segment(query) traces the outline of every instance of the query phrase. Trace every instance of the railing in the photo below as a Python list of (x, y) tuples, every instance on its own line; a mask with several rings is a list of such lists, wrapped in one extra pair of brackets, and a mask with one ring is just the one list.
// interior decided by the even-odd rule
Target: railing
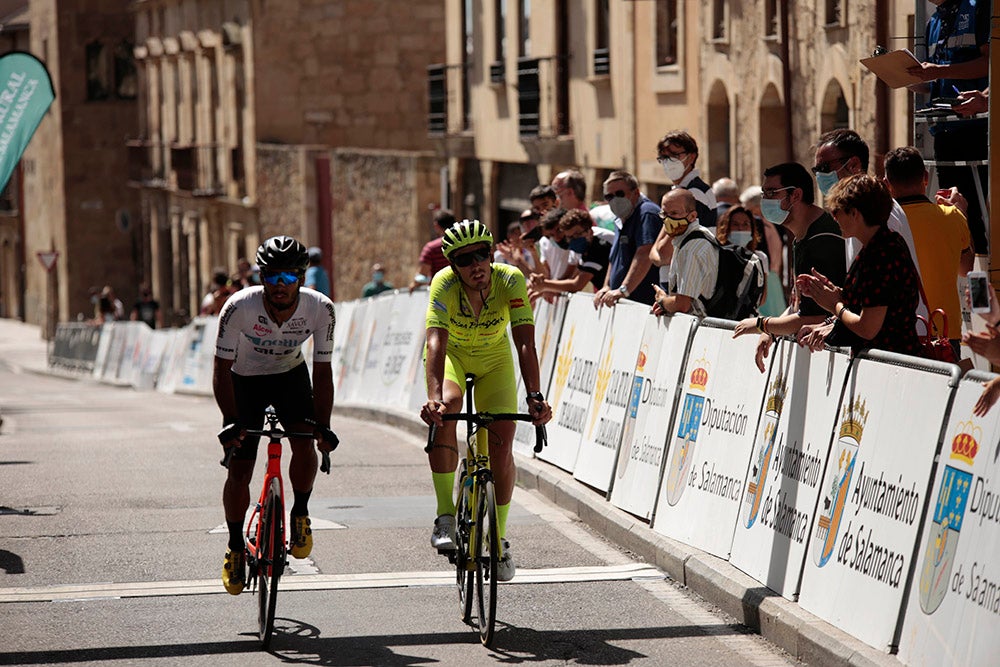
[(506, 74), (506, 70), (504, 61), (496, 61), (490, 65), (490, 80), (492, 84), (501, 84), (505, 83)]
[(223, 186), (217, 159), (217, 149), (216, 145), (198, 146), (179, 146), (175, 145), (170, 147), (171, 165), (176, 178), (176, 186), (179, 191), (189, 192), (194, 196), (205, 197), (223, 195), (225, 190)]
[(518, 67), (519, 134), (523, 137), (538, 136), (541, 130), (540, 123), (541, 92), (540, 81), (540, 58), (519, 58)]
[(601, 48), (593, 50), (593, 74), (596, 76), (610, 74), (610, 54), (608, 48)]
[(146, 139), (130, 139), (126, 141), (127, 159), (127, 180), (133, 187), (138, 186), (161, 188), (167, 184), (164, 175), (162, 144)]
[(433, 135), (442, 135), (446, 133), (448, 128), (448, 121), (447, 66), (443, 64), (436, 64), (427, 66), (428, 80), (428, 134)]

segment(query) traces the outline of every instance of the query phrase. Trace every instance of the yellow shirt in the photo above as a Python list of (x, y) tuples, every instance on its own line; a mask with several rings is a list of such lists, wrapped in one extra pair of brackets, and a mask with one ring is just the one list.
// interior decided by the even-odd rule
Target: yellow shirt
[(946, 312), (948, 323), (948, 337), (954, 339), (960, 338), (962, 325), (960, 299), (957, 284), (961, 253), (970, 246), (971, 238), (966, 219), (963, 213), (956, 207), (936, 204), (923, 197), (905, 198), (899, 202), (904, 210), (911, 230), (920, 268), (920, 273), (930, 312), (939, 307)]

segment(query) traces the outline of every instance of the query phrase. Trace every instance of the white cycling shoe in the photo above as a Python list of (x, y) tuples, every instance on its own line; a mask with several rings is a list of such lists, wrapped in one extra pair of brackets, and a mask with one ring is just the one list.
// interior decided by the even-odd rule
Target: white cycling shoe
[(506, 539), (501, 539), (502, 553), (497, 570), (497, 580), (501, 582), (509, 582), (514, 578), (516, 570), (509, 543)]
[(435, 519), (431, 540), (432, 547), (440, 551), (452, 551), (456, 550), (455, 533), (455, 516), (446, 514), (440, 516)]

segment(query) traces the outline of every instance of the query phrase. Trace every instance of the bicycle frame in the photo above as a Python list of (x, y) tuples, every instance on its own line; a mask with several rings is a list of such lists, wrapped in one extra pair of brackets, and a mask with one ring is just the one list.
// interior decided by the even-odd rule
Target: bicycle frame
[[(260, 517), (272, 479), (277, 479), (279, 492), (281, 517), (284, 517), (285, 505), (283, 486), (283, 479), (281, 473), (281, 455), (282, 447), (281, 440), (286, 434), (272, 430), (267, 447), (267, 464), (260, 497), (255, 506), (246, 530), (246, 549), (252, 559), (258, 560), (263, 528)], [(287, 545), (286, 522), (282, 519), (282, 542)], [(267, 563), (267, 575), (271, 574), (274, 563)], [(254, 535), (251, 537), (251, 528), (255, 528)]]

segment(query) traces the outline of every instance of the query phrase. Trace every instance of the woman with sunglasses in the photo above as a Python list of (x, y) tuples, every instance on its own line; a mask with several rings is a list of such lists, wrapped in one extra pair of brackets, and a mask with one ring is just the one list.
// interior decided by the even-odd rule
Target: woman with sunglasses
[[(217, 436), (225, 449), (237, 448), (229, 464), (223, 498), (229, 541), (222, 576), (225, 589), (234, 596), (243, 590), (245, 577), (243, 525), (250, 498), (249, 487), (260, 439), (244, 435), (246, 428), (261, 428), (266, 407), (272, 404), (286, 432), (313, 432), (321, 450), (331, 451), (337, 442), (329, 427), (333, 401), (332, 356), (335, 318), (333, 301), (318, 291), (301, 287), (309, 260), (305, 246), (289, 236), (276, 236), (265, 241), (256, 252), (262, 285), (242, 289), (228, 299), (220, 315), (213, 376), (214, 396), (223, 415), (223, 428)], [(292, 451), (288, 474), (295, 495), (291, 512), (291, 556), (304, 559), (311, 552), (312, 538), (307, 506), (317, 471), (317, 460), (313, 439), (291, 437), (290, 444)], [(300, 346), (312, 335), (313, 339), (313, 373), (312, 384)]]
[[(497, 413), (518, 413), (515, 375), (507, 327), (509, 323), (527, 396), (527, 404), (537, 426), (551, 420), (551, 410), (540, 390), (539, 368), (534, 341), (534, 324), (524, 276), (515, 266), (491, 263), (493, 240), (491, 232), (478, 220), (464, 220), (448, 229), (442, 238), (442, 250), (451, 265), (434, 275), (430, 288), (426, 324), (427, 341), (425, 363), (428, 400), (421, 409), (420, 419), (439, 428), (429, 456), (438, 514), (431, 537), (431, 546), (440, 551), (455, 551), (455, 472), (458, 462), (456, 422), (441, 420), (441, 414), (461, 412), (466, 373), (475, 374), (476, 410)], [(509, 581), (516, 572), (506, 535), (506, 521), (516, 476), (512, 451), (515, 423), (503, 420), (490, 427), (489, 454), (496, 487), (497, 525), (503, 551), (497, 574), (500, 581)]]

